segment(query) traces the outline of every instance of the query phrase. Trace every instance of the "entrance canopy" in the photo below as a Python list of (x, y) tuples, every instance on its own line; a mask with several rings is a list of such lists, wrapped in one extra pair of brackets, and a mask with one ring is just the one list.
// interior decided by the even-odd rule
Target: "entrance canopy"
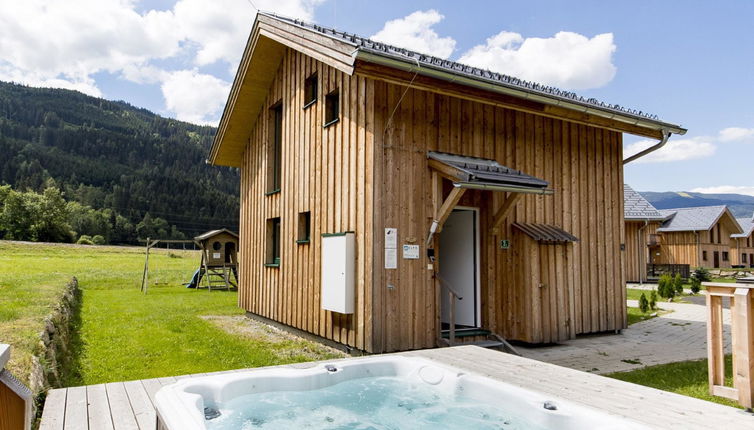
[[(494, 233), (515, 207), (523, 194), (533, 194), (548, 195), (553, 194), (553, 190), (548, 188), (549, 182), (502, 165), (495, 160), (489, 159), (430, 151), (427, 155), (428, 159), (428, 166), (433, 170), (433, 181), (434, 185), (433, 200), (435, 216), (426, 241), (429, 247), (435, 233), (441, 231), (442, 226), (467, 189), (498, 191), (505, 193), (505, 198), (495, 214), (491, 228)], [(452, 181), (453, 188), (447, 198), (442, 199), (442, 177)]]
[(512, 223), (513, 227), (519, 230), (533, 239), (541, 243), (551, 244), (555, 244), (573, 242), (577, 242), (579, 239), (559, 227), (546, 224), (526, 223)]
[(501, 165), (496, 160), (436, 152), (428, 152), (429, 166), (442, 173), (452, 181), (455, 187), (463, 188), (484, 189), (495, 191), (501, 191), (543, 194), (552, 194), (552, 190), (548, 190), (549, 183), (545, 180), (534, 177), (517, 170)]

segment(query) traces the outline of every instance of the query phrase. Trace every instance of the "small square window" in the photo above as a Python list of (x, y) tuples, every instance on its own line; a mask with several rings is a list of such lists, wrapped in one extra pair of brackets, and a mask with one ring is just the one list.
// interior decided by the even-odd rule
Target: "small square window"
[(316, 72), (305, 79), (304, 92), (304, 108), (309, 107), (317, 101), (318, 91), (318, 80)]
[(266, 234), (266, 252), (265, 265), (269, 267), (279, 267), (280, 263), (280, 217), (267, 219)]
[(707, 251), (702, 251), (702, 259), (705, 261), (707, 261), (708, 257), (707, 256)]
[(339, 91), (340, 90), (336, 89), (331, 92), (325, 96), (325, 122), (324, 126), (326, 127), (335, 123), (339, 121)]
[(298, 218), (298, 226), (297, 243), (302, 244), (309, 243), (311, 236), (311, 213), (307, 211), (299, 213)]
[(729, 256), (728, 252), (722, 252), (722, 260), (724, 261), (728, 261), (729, 257)]

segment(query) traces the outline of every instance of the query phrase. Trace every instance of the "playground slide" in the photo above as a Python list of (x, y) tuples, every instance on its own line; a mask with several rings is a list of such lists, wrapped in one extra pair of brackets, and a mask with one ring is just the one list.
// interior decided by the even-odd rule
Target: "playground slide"
[(203, 273), (202, 275), (202, 269), (197, 269), (192, 277), (190, 282), (187, 284), (185, 284), (187, 288), (197, 288), (197, 287), (201, 281)]

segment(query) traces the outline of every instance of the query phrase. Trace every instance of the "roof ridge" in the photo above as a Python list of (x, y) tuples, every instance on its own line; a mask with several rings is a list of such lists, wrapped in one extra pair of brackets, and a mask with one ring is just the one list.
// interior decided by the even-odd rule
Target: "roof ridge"
[(433, 56), (382, 42), (375, 41), (367, 37), (308, 22), (297, 18), (288, 17), (265, 11), (259, 10), (260, 14), (318, 32), (324, 35), (353, 43), (358, 47), (391, 55), (400, 55), (432, 67), (448, 69), (504, 85), (535, 92), (548, 96), (592, 106), (653, 121), (661, 121), (657, 115), (625, 107), (618, 104), (613, 104), (600, 101), (593, 97), (586, 98), (572, 91), (564, 90), (554, 86), (546, 85), (504, 74)]

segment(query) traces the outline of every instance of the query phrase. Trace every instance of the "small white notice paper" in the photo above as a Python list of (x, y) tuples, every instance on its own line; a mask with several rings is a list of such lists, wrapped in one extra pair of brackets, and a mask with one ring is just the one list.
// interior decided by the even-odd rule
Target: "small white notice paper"
[(221, 254), (219, 253), (213, 253), (212, 256), (213, 259), (219, 259), (221, 258)]
[(397, 250), (394, 248), (385, 248), (385, 269), (397, 269)]
[(414, 245), (404, 244), (403, 247), (403, 258), (406, 259), (419, 259), (419, 245)]
[(397, 228), (385, 228), (385, 248), (396, 249), (397, 247)]

